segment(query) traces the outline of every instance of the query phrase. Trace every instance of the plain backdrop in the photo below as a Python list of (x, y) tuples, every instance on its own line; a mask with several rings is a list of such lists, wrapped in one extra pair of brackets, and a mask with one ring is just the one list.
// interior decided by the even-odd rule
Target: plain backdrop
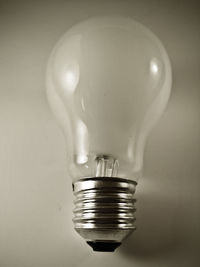
[[(0, 7), (0, 267), (68, 267), (79, 266), (132, 267), (200, 267), (200, 176), (200, 52), (200, 8), (199, 1), (123, 0), (104, 0), (100, 1), (92, 0), (22, 1), (0, 0)], [(151, 134), (146, 145), (144, 164), (144, 175), (137, 188), (137, 231), (114, 253), (96, 253), (73, 231), (72, 217), (73, 199), (70, 178), (67, 174), (65, 140), (51, 113), (46, 100), (44, 79), (47, 60), (51, 50), (59, 37), (73, 24), (92, 16), (110, 14), (128, 15), (149, 27), (163, 42), (171, 60), (173, 71), (173, 85), (171, 98), (166, 112)]]

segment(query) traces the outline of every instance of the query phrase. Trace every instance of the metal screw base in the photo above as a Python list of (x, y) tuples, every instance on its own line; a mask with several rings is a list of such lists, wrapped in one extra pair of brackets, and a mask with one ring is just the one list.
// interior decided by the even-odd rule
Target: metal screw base
[(137, 183), (128, 179), (105, 177), (97, 177), (93, 178), (87, 178), (79, 180), (73, 184), (75, 199), (74, 219), (73, 220), (75, 229), (87, 242), (95, 251), (113, 251), (121, 244), (122, 240), (132, 233), (135, 229), (134, 223), (135, 219), (134, 213), (136, 209), (134, 205), (135, 201), (134, 196), (135, 190)]

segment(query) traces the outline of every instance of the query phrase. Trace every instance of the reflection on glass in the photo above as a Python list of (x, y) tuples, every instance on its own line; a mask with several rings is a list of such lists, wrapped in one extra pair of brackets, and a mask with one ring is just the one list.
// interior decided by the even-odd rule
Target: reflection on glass
[(157, 74), (159, 69), (158, 66), (157, 61), (156, 63), (156, 59), (152, 59), (154, 60), (151, 60), (150, 65), (150, 69), (153, 74)]

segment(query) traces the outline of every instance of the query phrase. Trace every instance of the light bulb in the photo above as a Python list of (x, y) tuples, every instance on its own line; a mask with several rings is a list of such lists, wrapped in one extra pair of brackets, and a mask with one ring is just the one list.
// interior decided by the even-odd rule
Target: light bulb
[(74, 221), (75, 229), (95, 251), (113, 251), (135, 228), (134, 222), (135, 218), (134, 193), (138, 180), (142, 175), (144, 146), (148, 134), (163, 112), (169, 99), (171, 87), (171, 69), (169, 59), (163, 46), (156, 36), (144, 26), (130, 18), (112, 16), (92, 18), (74, 26), (64, 34), (53, 50), (48, 63), (46, 80), (47, 86), (47, 94), (50, 105), (66, 136), (69, 174), (72, 178), (75, 198)]

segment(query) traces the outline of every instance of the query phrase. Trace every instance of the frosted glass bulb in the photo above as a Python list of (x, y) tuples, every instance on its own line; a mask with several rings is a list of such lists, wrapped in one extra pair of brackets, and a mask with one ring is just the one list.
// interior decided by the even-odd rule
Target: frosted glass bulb
[(169, 98), (171, 87), (171, 69), (169, 59), (163, 45), (153, 33), (141, 24), (129, 18), (123, 17), (110, 16), (93, 18), (75, 25), (63, 35), (53, 50), (49, 60), (46, 79), (47, 87), (47, 94), (50, 105), (62, 128), (66, 137), (69, 174), (72, 178), (74, 191), (76, 195), (74, 217), (75, 228), (95, 250), (113, 251), (127, 235), (135, 229), (134, 223), (134, 201), (133, 196), (137, 182), (142, 174), (144, 145), (149, 132), (160, 117), (164, 110)]

